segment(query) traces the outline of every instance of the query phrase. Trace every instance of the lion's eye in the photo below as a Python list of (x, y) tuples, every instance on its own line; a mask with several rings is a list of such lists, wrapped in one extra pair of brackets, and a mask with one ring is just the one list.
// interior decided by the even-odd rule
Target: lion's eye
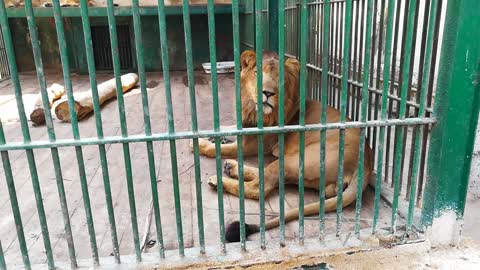
[(257, 70), (254, 71), (255, 77), (257, 74)]

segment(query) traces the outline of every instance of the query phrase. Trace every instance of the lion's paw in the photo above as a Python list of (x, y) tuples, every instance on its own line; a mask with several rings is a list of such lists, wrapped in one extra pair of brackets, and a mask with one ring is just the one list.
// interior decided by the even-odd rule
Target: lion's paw
[(238, 164), (236, 160), (228, 159), (224, 161), (224, 167), (223, 165), (224, 173), (227, 175), (231, 177), (237, 178), (238, 176)]
[[(198, 140), (199, 150), (200, 154), (203, 154), (208, 147), (212, 144), (208, 139), (200, 138)], [(193, 139), (189, 144), (189, 148), (193, 153), (194, 149), (194, 146)]]
[(207, 182), (209, 186), (215, 189), (216, 189), (218, 184), (217, 177), (215, 176), (211, 176), (208, 180)]

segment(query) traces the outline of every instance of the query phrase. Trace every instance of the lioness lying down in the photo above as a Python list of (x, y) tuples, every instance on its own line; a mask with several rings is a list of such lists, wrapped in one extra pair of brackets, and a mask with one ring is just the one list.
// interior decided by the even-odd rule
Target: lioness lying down
[[(242, 119), (243, 127), (256, 127), (257, 78), (256, 55), (254, 51), (245, 51), (241, 56), (241, 85)], [(263, 56), (263, 120), (265, 126), (276, 126), (278, 122), (278, 85), (279, 65), (278, 56), (271, 52), (265, 52)], [(344, 207), (353, 203), (356, 199), (357, 183), (357, 170), (359, 150), (360, 129), (346, 129), (345, 136), (343, 202)], [(337, 179), (339, 144), (339, 130), (327, 130), (326, 135), (326, 155), (325, 164), (326, 168), (325, 211), (334, 211), (337, 206)], [(287, 59), (284, 65), (285, 75), (285, 123), (289, 125), (299, 124), (299, 62), (294, 59)], [(305, 187), (318, 190), (320, 174), (320, 131), (305, 132), (305, 146), (304, 179)], [(287, 133), (285, 137), (285, 184), (297, 184), (299, 176), (299, 133)], [(239, 196), (238, 168), (235, 160), (227, 159), (224, 163), (224, 173), (229, 177), (222, 177), (223, 188), (226, 192)], [(259, 199), (259, 187), (258, 168), (244, 165), (245, 193), (245, 198)], [(279, 163), (276, 159), (266, 167), (264, 177), (265, 197), (279, 185)], [(305, 124), (315, 124), (320, 122), (321, 106), (320, 101), (306, 100)], [(243, 152), (245, 156), (257, 156), (257, 135), (243, 137)], [(264, 152), (278, 157), (277, 134), (264, 134)], [(365, 153), (363, 191), (366, 186), (373, 169), (372, 153), (370, 147), (366, 144)], [(200, 154), (210, 157), (215, 157), (215, 145), (209, 139), (199, 139)], [(228, 227), (226, 233), (226, 241), (239, 242), (239, 222), (233, 222)], [(230, 158), (237, 157), (237, 143), (221, 144), (221, 156)], [(327, 107), (327, 122), (340, 122), (340, 112), (332, 107)], [(320, 207), (320, 202), (305, 205), (304, 211), (305, 215), (318, 214)], [(285, 215), (285, 222), (298, 219), (299, 208), (288, 211)], [(279, 225), (279, 217), (266, 221), (266, 229), (270, 229)], [(247, 236), (260, 230), (257, 225), (246, 224), (246, 232)], [(212, 176), (208, 181), (209, 185), (213, 187), (217, 186), (217, 176)]]

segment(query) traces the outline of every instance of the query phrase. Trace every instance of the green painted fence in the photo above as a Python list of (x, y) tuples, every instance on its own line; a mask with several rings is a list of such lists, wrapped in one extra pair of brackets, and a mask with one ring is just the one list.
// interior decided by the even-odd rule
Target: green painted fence
[[(233, 56), (235, 65), (236, 130), (220, 130), (218, 89), (216, 28), (219, 16), (211, 0), (206, 9), (208, 17), (209, 59), (213, 65), (211, 74), (214, 121), (214, 130), (198, 130), (193, 56), (196, 44), (192, 40), (192, 16), (200, 7), (190, 7), (187, 0), (175, 12), (182, 14), (185, 57), (191, 112), (191, 131), (175, 132), (169, 67), (172, 60), (169, 51), (170, 36), (166, 17), (171, 11), (159, 0), (157, 9), (139, 7), (139, 0), (134, 0), (131, 8), (114, 7), (113, 0), (107, 0), (107, 8), (88, 8), (86, 1), (81, 1), (81, 8), (60, 8), (59, 1), (54, 0), (52, 9), (33, 9), (31, 0), (26, 0), (24, 9), (7, 9), (0, 3), (0, 23), (22, 128), (23, 142), (7, 142), (0, 121), (0, 149), (7, 187), (24, 267), (32, 269), (12, 173), (10, 153), (14, 151), (26, 151), (48, 268), (54, 269), (56, 265), (43, 204), (37, 167), (34, 156), (35, 150), (42, 148), (50, 149), (54, 167), (71, 267), (78, 266), (69, 215), (58, 148), (70, 146), (75, 147), (88, 232), (93, 264), (98, 266), (100, 262), (82, 146), (98, 146), (115, 264), (122, 264), (105, 147), (110, 144), (122, 144), (131, 226), (136, 262), (142, 261), (133, 183), (130, 143), (141, 142), (146, 144), (158, 250), (158, 264), (165, 256), (153, 146), (154, 141), (169, 141), (173, 182), (174, 203), (179, 255), (185, 254), (176, 150), (176, 140), (193, 139), (199, 244), (201, 254), (206, 253), (198, 138), (215, 138), (218, 204), (220, 248), (225, 252), (235, 252), (226, 245), (220, 145), (222, 136), (236, 136), (238, 141), (240, 226), (241, 249), (248, 251), (246, 244), (242, 135), (258, 135), (260, 238), (260, 247), (268, 250), (265, 234), (265, 211), (263, 138), (265, 134), (279, 134), (280, 185), (279, 189), (280, 245), (286, 245), (285, 232), (284, 146), (286, 132), (300, 132), (299, 213), (298, 241), (293, 245), (302, 245), (305, 237), (304, 214), (304, 152), (306, 131), (320, 131), (321, 151), (319, 198), (321, 205), (319, 217), (320, 240), (328, 233), (325, 229), (325, 155), (327, 130), (339, 129), (338, 187), (343, 185), (345, 129), (361, 128), (357, 201), (355, 211), (355, 234), (360, 235), (364, 148), (365, 143), (372, 145), (376, 153), (375, 203), (371, 233), (377, 232), (380, 203), (384, 188), (392, 187), (390, 233), (396, 233), (399, 214), (406, 218), (406, 232), (425, 232), (446, 210), (453, 210), (460, 220), (463, 214), (468, 176), (480, 101), (480, 48), (476, 42), (480, 36), (480, 9), (476, 0), (450, 0), (404, 1), (386, 0), (262, 1), (231, 1)], [(26, 17), (35, 66), (45, 108), (48, 104), (42, 53), (35, 17), (53, 17), (70, 111), (73, 139), (57, 140), (50, 111), (45, 111), (48, 141), (32, 141), (23, 103), (14, 37), (11, 33), (10, 17)], [(140, 82), (145, 134), (128, 134), (120, 77), (120, 60), (116, 27), (108, 27), (117, 91), (121, 136), (104, 136), (100, 110), (91, 32), (91, 16), (106, 18), (110, 26), (115, 26), (122, 16), (132, 16), (136, 60)], [(298, 57), (300, 64), (300, 108), (298, 125), (286, 126), (284, 114), (284, 65), (279, 66), (279, 125), (274, 127), (264, 127), (262, 115), (262, 91), (258, 92), (258, 127), (242, 128), (241, 115), (240, 58), (241, 48), (253, 47), (257, 54), (257, 66), (261, 66), (263, 49), (269, 48), (278, 52), (281, 63), (289, 56)], [(81, 137), (75, 112), (70, 72), (71, 53), (68, 49), (64, 16), (79, 16), (84, 40), (83, 48), (93, 96), (97, 137)], [(142, 41), (145, 35), (144, 16), (158, 20), (159, 30), (155, 34), (159, 42), (167, 105), (168, 133), (152, 133), (146, 82), (146, 67), (149, 57)], [(320, 124), (305, 124), (305, 101), (307, 97), (321, 100)], [(335, 233), (338, 237), (342, 231), (342, 189), (339, 189)], [(338, 108), (341, 114), (339, 123), (326, 123), (326, 105)], [(0, 270), (9, 266), (0, 244)], [(443, 19), (445, 23), (442, 47), (438, 40)], [(257, 75), (257, 88), (262, 89), (262, 72)], [(408, 141), (412, 145), (410, 153), (405, 150)], [(420, 211), (422, 220), (414, 218)], [(409, 130), (414, 131), (407, 141)]]

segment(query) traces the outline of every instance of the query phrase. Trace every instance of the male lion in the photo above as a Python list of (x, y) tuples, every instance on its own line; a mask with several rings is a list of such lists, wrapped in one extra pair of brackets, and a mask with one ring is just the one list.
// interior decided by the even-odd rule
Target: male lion
[[(241, 56), (241, 84), (242, 122), (244, 127), (255, 127), (257, 118), (256, 106), (257, 94), (257, 79), (256, 54), (252, 51), (245, 51)], [(265, 126), (276, 126), (278, 122), (278, 81), (279, 65), (278, 56), (271, 52), (264, 52), (263, 57), (263, 120)], [(344, 207), (353, 203), (356, 198), (357, 184), (357, 170), (359, 151), (360, 129), (346, 129), (345, 134), (343, 203)], [(339, 144), (339, 130), (327, 130), (326, 135), (326, 154), (325, 164), (326, 168), (325, 211), (334, 211), (337, 206), (337, 179)], [(289, 125), (297, 125), (299, 120), (299, 62), (294, 59), (287, 59), (284, 65), (285, 75), (285, 123)], [(305, 132), (305, 146), (304, 179), (305, 187), (318, 190), (320, 174), (320, 131), (315, 131)], [(299, 133), (287, 133), (285, 137), (285, 184), (297, 184), (299, 176)], [(224, 173), (229, 177), (222, 177), (223, 188), (226, 192), (239, 196), (238, 172), (237, 161), (228, 159), (224, 163)], [(258, 168), (248, 166), (244, 166), (245, 192), (245, 198), (259, 199), (259, 187)], [(279, 162), (276, 160), (265, 167), (264, 183), (266, 196), (279, 185)], [(305, 124), (316, 124), (320, 122), (321, 108), (321, 102), (313, 100), (306, 100)], [(365, 153), (363, 191), (373, 170), (372, 150), (366, 144)], [(278, 157), (277, 134), (264, 134), (264, 146), (265, 152)], [(245, 156), (257, 155), (257, 135), (243, 137), (243, 152)], [(215, 145), (209, 139), (199, 139), (200, 154), (210, 157), (215, 157)], [(231, 242), (239, 242), (239, 225), (238, 221), (229, 225), (226, 234), (227, 240)], [(235, 157), (237, 153), (237, 143), (221, 144), (221, 157)], [(332, 107), (327, 107), (327, 122), (340, 122), (340, 112)], [(305, 205), (305, 215), (318, 214), (320, 207), (320, 202)], [(286, 222), (297, 219), (299, 208), (286, 212), (285, 218)], [(266, 221), (266, 229), (270, 229), (279, 225), (279, 217)], [(257, 225), (246, 224), (246, 230), (247, 236), (260, 230)], [(209, 186), (217, 187), (217, 179), (214, 175), (208, 180)]]

